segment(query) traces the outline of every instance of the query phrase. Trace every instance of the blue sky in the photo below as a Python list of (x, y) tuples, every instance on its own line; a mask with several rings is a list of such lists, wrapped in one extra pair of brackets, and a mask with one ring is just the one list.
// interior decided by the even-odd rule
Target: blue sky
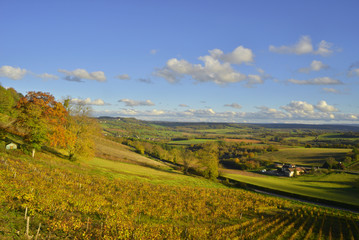
[(59, 101), (65, 97), (72, 97), (74, 103), (82, 101), (92, 106), (94, 116), (111, 116), (134, 117), (147, 120), (236, 122), (359, 123), (359, 30), (358, 1), (258, 1), (88, 1), (15, 1), (0, 0), (0, 84), (5, 87), (12, 87), (24, 94), (29, 91), (51, 92)]

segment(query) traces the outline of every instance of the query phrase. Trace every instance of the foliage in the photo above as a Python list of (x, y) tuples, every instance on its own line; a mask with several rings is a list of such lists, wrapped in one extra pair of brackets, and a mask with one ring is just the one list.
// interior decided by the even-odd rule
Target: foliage
[(30, 92), (24, 97), (20, 98), (16, 106), (16, 107), (19, 112), (15, 124), (19, 127), (22, 132), (26, 142), (34, 148), (39, 149), (43, 144), (48, 143), (52, 146), (66, 146), (66, 138), (64, 126), (67, 120), (68, 113), (61, 103), (55, 101), (54, 97), (48, 93), (38, 92)]
[(330, 157), (329, 158), (328, 157), (323, 165), (323, 168), (331, 169), (334, 168), (338, 168), (338, 162), (334, 159), (336, 158)]
[(97, 121), (89, 117), (91, 109), (84, 104), (79, 103), (75, 104), (71, 104), (70, 100), (66, 99), (64, 102), (65, 107), (69, 113), (65, 127), (66, 131), (66, 135), (67, 143), (65, 149), (68, 151), (70, 160), (74, 160), (81, 156), (86, 158), (94, 156), (94, 137), (100, 133), (100, 130)]
[(13, 110), (13, 108), (21, 97), (22, 97), (22, 94), (16, 92), (13, 88), (9, 88), (7, 89), (3, 87), (0, 84), (0, 113), (8, 115), (13, 115), (15, 114)]

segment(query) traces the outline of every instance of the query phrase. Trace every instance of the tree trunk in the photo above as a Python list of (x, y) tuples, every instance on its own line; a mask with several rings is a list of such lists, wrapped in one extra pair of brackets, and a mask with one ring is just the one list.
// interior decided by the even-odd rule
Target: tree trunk
[(33, 148), (32, 151), (32, 158), (34, 158), (35, 154), (35, 148)]

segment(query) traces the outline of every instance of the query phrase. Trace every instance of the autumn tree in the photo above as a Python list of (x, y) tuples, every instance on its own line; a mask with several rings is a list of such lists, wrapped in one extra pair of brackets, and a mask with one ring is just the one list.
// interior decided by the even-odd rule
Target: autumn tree
[(21, 97), (23, 97), (22, 94), (18, 93), (12, 88), (5, 88), (0, 85), (0, 114), (13, 115), (14, 115), (14, 108)]
[(183, 169), (184, 174), (188, 174), (190, 168), (194, 168), (198, 163), (197, 157), (196, 159), (194, 155), (190, 150), (186, 149), (187, 150), (181, 149), (180, 152), (180, 157), (182, 161)]
[(91, 108), (84, 103), (72, 103), (69, 98), (64, 100), (64, 105), (67, 110), (69, 114), (66, 126), (67, 144), (66, 149), (68, 152), (70, 160), (74, 160), (80, 157), (90, 157), (94, 155), (95, 148), (94, 139), (95, 136), (100, 134), (100, 128), (97, 122), (93, 119), (88, 116), (90, 116)]
[(55, 147), (60, 146), (64, 147), (67, 143), (65, 129), (68, 114), (62, 103), (55, 101), (55, 98), (51, 94), (42, 92), (29, 92), (26, 96), (19, 99), (16, 108), (18, 111), (18, 115), (15, 124), (19, 129), (19, 133), (24, 136), (24, 140), (33, 148), (33, 155), (34, 157), (35, 149), (40, 149), (43, 144), (47, 143), (51, 146)]
[(196, 154), (200, 162), (204, 169), (204, 176), (208, 178), (214, 180), (218, 177), (219, 174), (218, 169), (219, 162), (218, 153), (218, 144), (216, 143), (210, 142), (201, 145), (201, 149), (197, 151), (197, 153)]

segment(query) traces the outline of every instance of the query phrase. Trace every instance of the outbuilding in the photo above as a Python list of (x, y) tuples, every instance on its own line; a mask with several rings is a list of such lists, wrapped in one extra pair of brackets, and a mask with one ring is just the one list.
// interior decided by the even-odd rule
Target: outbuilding
[(12, 142), (6, 145), (6, 150), (10, 150), (17, 149), (17, 144), (16, 144)]

